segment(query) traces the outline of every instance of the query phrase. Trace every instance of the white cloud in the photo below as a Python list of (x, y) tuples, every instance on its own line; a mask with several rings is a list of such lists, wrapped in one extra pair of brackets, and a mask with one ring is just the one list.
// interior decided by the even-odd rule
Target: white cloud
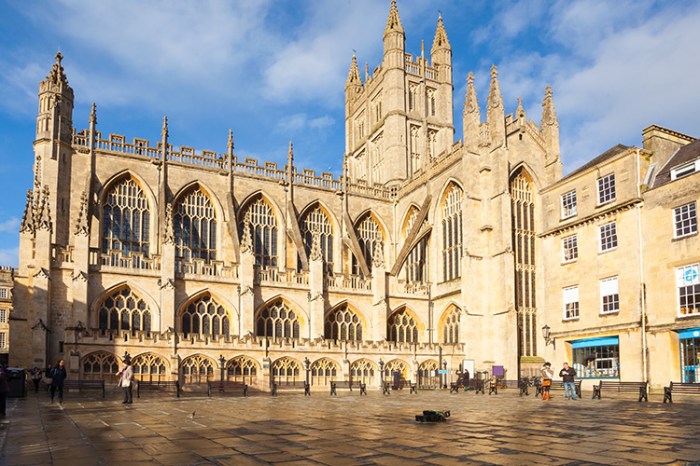
[(0, 249), (0, 265), (6, 266), (17, 267), (18, 265), (18, 248), (7, 248), (5, 249)]
[(17, 218), (11, 218), (0, 222), (0, 232), (18, 232), (19, 225), (21, 220)]

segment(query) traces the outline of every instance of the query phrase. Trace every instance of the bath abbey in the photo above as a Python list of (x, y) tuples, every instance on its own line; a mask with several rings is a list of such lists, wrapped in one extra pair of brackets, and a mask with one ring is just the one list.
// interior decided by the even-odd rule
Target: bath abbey
[[(369, 389), (410, 381), (420, 388), (444, 387), (464, 372), (515, 379), (538, 374), (543, 361), (570, 362), (586, 386), (604, 379), (648, 381), (653, 388), (672, 381), (700, 381), (700, 246), (697, 205), (700, 194), (700, 140), (653, 124), (642, 130), (640, 146), (616, 145), (563, 177), (554, 95), (550, 86), (542, 89), (541, 115), (527, 115), (521, 102), (503, 102), (497, 68), (490, 69), (489, 95), (477, 96), (473, 75), (453, 77), (451, 44), (442, 18), (438, 17), (431, 48), (416, 57), (406, 52), (406, 36), (395, 0), (390, 2), (380, 64), (361, 73), (356, 56), (351, 57), (345, 88), (345, 149), (341, 176), (296, 166), (291, 143), (285, 165), (236, 156), (232, 130), (225, 153), (194, 149), (172, 140), (164, 117), (159, 141), (124, 136), (98, 126), (96, 105), (85, 125), (73, 121), (74, 92), (60, 54), (39, 86), (33, 176), (20, 228), (19, 267), (12, 272), (9, 347), (12, 367), (44, 367), (63, 358), (70, 378), (113, 381), (125, 355), (130, 356), (140, 381), (179, 381), (184, 387), (227, 379), (266, 392), (276, 385), (326, 387), (332, 382), (365, 383)], [(463, 140), (455, 140), (454, 77), (467, 84), (461, 111)]]

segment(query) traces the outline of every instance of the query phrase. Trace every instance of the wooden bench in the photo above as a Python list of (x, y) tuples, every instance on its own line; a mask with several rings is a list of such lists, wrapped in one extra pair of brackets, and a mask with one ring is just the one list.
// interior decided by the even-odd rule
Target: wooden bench
[(137, 398), (140, 398), (140, 394), (141, 390), (169, 390), (175, 388), (177, 398), (181, 397), (181, 387), (179, 381), (137, 381)]
[(308, 395), (310, 395), (310, 387), (307, 387), (305, 381), (296, 381), (292, 382), (278, 383), (273, 382), (271, 388), (271, 396), (278, 396), (278, 391), (283, 390), (299, 390), (304, 389), (306, 395), (308, 389)]
[(105, 398), (105, 385), (104, 380), (76, 380), (66, 379), (64, 382), (64, 388), (69, 390), (74, 388), (79, 390), (88, 389), (97, 389), (102, 391), (102, 397)]
[(700, 395), (700, 383), (684, 383), (682, 382), (678, 383), (671, 381), (669, 387), (664, 387), (664, 394), (663, 403), (670, 402), (668, 403), (673, 403), (673, 394), (694, 395)]
[(208, 386), (207, 391), (208, 396), (211, 397), (213, 391), (217, 390), (221, 393), (242, 391), (243, 396), (246, 397), (248, 396), (248, 385), (242, 382), (232, 381), (224, 381), (223, 384), (220, 382), (208, 382), (207, 385)]
[(361, 382), (359, 383), (355, 383), (351, 381), (330, 381), (330, 396), (337, 396), (337, 389), (347, 389), (351, 391), (356, 387), (360, 389), (360, 395), (367, 395), (366, 390), (366, 384)]
[(601, 399), (601, 396), (603, 388), (619, 392), (634, 392), (639, 394), (639, 402), (643, 401), (648, 402), (648, 383), (646, 382), (623, 381), (601, 380), (598, 386), (593, 385), (593, 399)]
[[(564, 391), (564, 381), (552, 381), (552, 383), (550, 386), (550, 392), (555, 390), (560, 391)], [(575, 380), (574, 383), (575, 391), (578, 398), (581, 398), (581, 384), (582, 384), (581, 380)], [(541, 384), (541, 380), (535, 380), (536, 394), (537, 397), (543, 393), (543, 388)]]

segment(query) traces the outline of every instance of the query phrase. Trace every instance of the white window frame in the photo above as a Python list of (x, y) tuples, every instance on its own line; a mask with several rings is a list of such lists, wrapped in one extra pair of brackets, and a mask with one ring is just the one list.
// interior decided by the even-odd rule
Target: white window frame
[[(700, 305), (694, 309), (689, 307), (681, 308), (681, 290), (691, 286), (696, 287), (700, 287), (700, 262), (679, 267), (676, 268), (676, 285), (677, 311), (679, 317), (683, 317), (698, 316), (700, 313)], [(700, 297), (696, 302), (700, 301)]]
[(9, 293), (7, 288), (1, 287), (0, 288), (0, 299), (6, 299), (9, 297)]
[[(563, 320), (575, 320), (579, 319), (580, 315), (580, 306), (579, 289), (578, 285), (563, 288)], [(575, 311), (572, 307), (571, 314), (575, 313), (575, 315), (569, 315), (569, 311), (567, 308), (568, 304), (575, 305)]]
[[(568, 263), (576, 261), (578, 258), (578, 250), (577, 233), (566, 237), (562, 239), (562, 263)], [(570, 250), (574, 252), (573, 257), (567, 258), (567, 250)], [(567, 246), (567, 242), (574, 243)]]
[(671, 180), (675, 180), (683, 177), (688, 176), (696, 172), (700, 171), (700, 159), (694, 161), (676, 168), (672, 169), (671, 174)]
[[(604, 315), (618, 313), (620, 309), (619, 284), (618, 277), (614, 276), (615, 277), (610, 277), (600, 280), (600, 313)], [(612, 297), (612, 304), (616, 305), (613, 309), (606, 310), (605, 297)]]
[[(612, 221), (599, 226), (599, 253), (608, 252), (617, 249), (618, 245), (618, 238), (616, 225), (616, 221)], [(607, 230), (612, 229), (613, 235), (606, 235), (604, 239), (604, 231), (609, 231)], [(607, 246), (608, 242), (614, 242), (614, 245)]]
[(598, 206), (606, 204), (612, 202), (616, 200), (616, 191), (615, 176), (614, 172), (597, 179), (597, 183), (598, 191)]
[(6, 332), (0, 332), (0, 349), (4, 350), (5, 349), (7, 348), (7, 337)]
[(0, 323), (7, 323), (7, 310), (5, 309), (0, 309)]
[(575, 189), (565, 193), (561, 195), (561, 218), (566, 219), (577, 215), (577, 194)]
[(696, 202), (694, 201), (680, 206), (673, 209), (674, 231), (674, 238), (680, 238), (692, 235), (698, 233), (698, 223)]

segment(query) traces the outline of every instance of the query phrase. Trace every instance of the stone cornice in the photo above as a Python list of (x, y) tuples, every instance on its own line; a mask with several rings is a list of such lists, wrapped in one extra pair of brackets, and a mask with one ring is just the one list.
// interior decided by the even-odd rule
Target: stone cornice
[(615, 204), (607, 208), (584, 217), (576, 221), (555, 227), (538, 235), (541, 238), (545, 238), (549, 236), (557, 235), (574, 230), (584, 225), (592, 223), (602, 218), (608, 217), (620, 211), (630, 210), (638, 204), (643, 202), (643, 198), (633, 198), (620, 204)]

